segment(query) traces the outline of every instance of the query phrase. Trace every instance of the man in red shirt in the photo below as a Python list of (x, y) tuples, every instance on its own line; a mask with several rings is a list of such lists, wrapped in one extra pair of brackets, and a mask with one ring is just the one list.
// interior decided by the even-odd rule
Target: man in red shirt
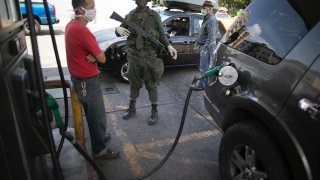
[(68, 23), (65, 30), (65, 40), (67, 60), (68, 67), (74, 87), (85, 112), (90, 134), (93, 156), (97, 158), (113, 159), (119, 157), (119, 152), (116, 152), (107, 147), (106, 143), (110, 138), (110, 134), (106, 132), (106, 117), (103, 99), (98, 78), (99, 71), (97, 67), (97, 61), (101, 63), (105, 63), (106, 57), (99, 47), (94, 36), (86, 26), (88, 22), (92, 21), (95, 17), (96, 12), (94, 0), (72, 0), (72, 5), (75, 11), (75, 18)]

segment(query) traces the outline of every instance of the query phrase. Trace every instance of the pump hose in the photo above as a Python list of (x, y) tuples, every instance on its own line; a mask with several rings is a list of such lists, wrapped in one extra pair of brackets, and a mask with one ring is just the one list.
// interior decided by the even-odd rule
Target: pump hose
[[(43, 77), (41, 69), (40, 57), (38, 49), (38, 45), (36, 37), (35, 29), (34, 24), (34, 18), (32, 14), (32, 8), (31, 1), (27, 0), (25, 0), (27, 15), (28, 22), (30, 29), (30, 33), (32, 49), (34, 60), (35, 74), (36, 72), (37, 81), (36, 81), (38, 89), (40, 102), (40, 106), (42, 110), (44, 123), (44, 127), (48, 137), (48, 149), (51, 155), (52, 162), (54, 167), (54, 170), (55, 178), (59, 180), (63, 180), (64, 178), (62, 172), (62, 171), (58, 157), (55, 151), (56, 150), (55, 148), (54, 141), (51, 128), (49, 121), (48, 116), (46, 109), (46, 105), (44, 91), (45, 93), (44, 87), (43, 80), (42, 82)], [(50, 18), (46, 18), (49, 20), (49, 25), (51, 23)]]
[(166, 155), (160, 162), (156, 167), (147, 173), (146, 174), (134, 179), (135, 180), (141, 180), (146, 178), (150, 176), (160, 169), (169, 158), (173, 152), (180, 138), (184, 125), (186, 116), (189, 103), (195, 83), (201, 78), (195, 76), (192, 82), (192, 86), (189, 89), (185, 102), (182, 115), (180, 124), (179, 129), (173, 144), (172, 145), (170, 149)]
[(141, 176), (134, 179), (132, 180), (141, 180), (146, 178), (150, 176), (160, 169), (172, 154), (180, 138), (184, 125), (188, 107), (191, 95), (197, 81), (202, 78), (205, 77), (209, 77), (218, 74), (219, 71), (221, 70), (222, 66), (218, 66), (213, 69), (206, 72), (200, 77), (195, 76), (193, 79), (191, 87), (190, 87), (186, 98), (182, 115), (180, 124), (179, 129), (173, 144), (172, 145), (170, 149), (166, 155), (155, 168), (150, 171), (144, 175)]
[[(43, 0), (44, 4), (45, 11), (47, 20), (48, 20), (49, 29), (53, 46), (59, 73), (61, 81), (62, 88), (64, 97), (65, 115), (64, 131), (65, 130), (66, 132), (68, 125), (68, 119), (69, 115), (68, 106), (68, 102), (66, 86), (64, 75), (60, 59), (57, 47), (57, 45), (54, 32), (50, 14), (47, 0)], [(56, 153), (57, 153), (57, 157), (59, 157), (64, 141), (64, 136), (62, 136), (60, 141), (58, 149)]]

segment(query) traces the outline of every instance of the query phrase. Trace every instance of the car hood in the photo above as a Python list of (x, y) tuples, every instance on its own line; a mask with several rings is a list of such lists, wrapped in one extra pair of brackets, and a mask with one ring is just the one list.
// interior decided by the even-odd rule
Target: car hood
[(104, 51), (111, 45), (118, 42), (123, 41), (127, 39), (126, 37), (117, 37), (115, 34), (114, 29), (103, 29), (105, 30), (100, 30), (93, 33), (94, 37), (95, 35), (96, 40), (99, 45), (100, 49)]

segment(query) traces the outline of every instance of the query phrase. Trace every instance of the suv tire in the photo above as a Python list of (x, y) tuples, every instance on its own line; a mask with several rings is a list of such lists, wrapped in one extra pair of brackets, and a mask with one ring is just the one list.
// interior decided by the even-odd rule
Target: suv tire
[(120, 80), (125, 83), (129, 83), (128, 74), (128, 68), (129, 70), (128, 62), (126, 58), (127, 57), (125, 57), (120, 64), (118, 70), (117, 69), (117, 74)]
[(248, 121), (235, 124), (226, 130), (222, 139), (219, 151), (219, 156), (220, 172), (222, 180), (254, 180), (258, 179), (261, 180), (265, 179), (272, 180), (289, 180), (291, 179), (288, 172), (288, 166), (283, 157), (283, 155), (269, 133), (268, 130), (261, 125), (255, 122)]

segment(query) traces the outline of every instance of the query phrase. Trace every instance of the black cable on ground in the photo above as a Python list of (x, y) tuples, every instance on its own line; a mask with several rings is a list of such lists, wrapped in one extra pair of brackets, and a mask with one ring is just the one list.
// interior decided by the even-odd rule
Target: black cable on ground
[(25, 0), (26, 7), (27, 11), (27, 18), (30, 29), (30, 35), (34, 60), (34, 63), (36, 74), (38, 78), (36, 82), (37, 82), (37, 87), (39, 91), (39, 96), (40, 104), (42, 111), (42, 116), (41, 118), (43, 119), (48, 137), (49, 142), (48, 143), (48, 148), (51, 155), (53, 166), (54, 164), (54, 170), (56, 179), (60, 180), (64, 179), (61, 168), (60, 164), (57, 157), (56, 152), (51, 126), (49, 122), (48, 117), (47, 108), (45, 100), (44, 91), (43, 75), (42, 75), (40, 59), (36, 35), (34, 27), (34, 17), (33, 17), (31, 1)]

